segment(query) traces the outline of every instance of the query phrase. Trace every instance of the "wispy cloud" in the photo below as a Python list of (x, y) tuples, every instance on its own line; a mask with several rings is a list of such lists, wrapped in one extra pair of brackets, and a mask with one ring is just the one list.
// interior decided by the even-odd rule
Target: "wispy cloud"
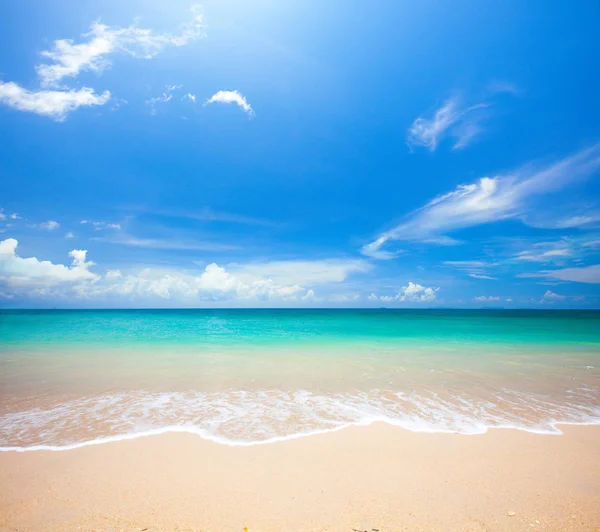
[(0, 81), (0, 103), (20, 111), (30, 112), (59, 121), (65, 120), (68, 114), (81, 107), (102, 106), (110, 100), (112, 94), (107, 90), (99, 94), (89, 87), (70, 89), (60, 84), (67, 78), (75, 78), (82, 72), (90, 71), (100, 73), (111, 64), (110, 57), (117, 53), (124, 53), (132, 57), (148, 59), (152, 58), (167, 46), (182, 46), (202, 36), (203, 27), (202, 16), (197, 8), (193, 8), (193, 19), (185, 24), (177, 34), (159, 33), (132, 25), (125, 28), (105, 25), (98, 22), (93, 23), (89, 32), (82, 35), (82, 42), (76, 43), (71, 39), (61, 39), (54, 41), (52, 49), (41, 52), (42, 57), (49, 61), (35, 66), (40, 83), (41, 89), (27, 89), (12, 81), (6, 82)]
[(487, 91), (493, 94), (501, 93), (505, 93), (516, 96), (520, 95), (522, 91), (515, 83), (508, 82), (506, 81), (496, 80), (489, 83), (487, 87)]
[(134, 247), (158, 249), (212, 251), (223, 251), (237, 249), (239, 248), (236, 246), (214, 242), (207, 242), (188, 240), (183, 240), (175, 238), (142, 238), (124, 234), (115, 234), (114, 236), (98, 237), (93, 237), (92, 240), (113, 244)]
[(444, 265), (451, 266), (465, 272), (468, 276), (476, 279), (489, 280), (497, 280), (497, 278), (489, 275), (487, 272), (488, 269), (498, 266), (498, 262), (490, 262), (478, 260), (461, 260), (459, 261), (444, 261)]
[(206, 207), (192, 211), (188, 211), (180, 209), (176, 211), (162, 210), (151, 210), (145, 211), (141, 208), (140, 210), (149, 214), (174, 218), (183, 218), (192, 220), (227, 223), (256, 226), (272, 227), (279, 226), (279, 223), (271, 220), (211, 209)]
[(489, 280), (497, 280), (497, 278), (488, 275), (476, 273), (468, 273), (469, 276), (476, 279)]
[(388, 260), (396, 258), (396, 257), (405, 250), (386, 251), (380, 248), (386, 243), (389, 238), (385, 235), (382, 235), (375, 240), (363, 246), (361, 249), (362, 254), (371, 258), (381, 260)]
[(60, 227), (60, 224), (56, 221), (52, 220), (48, 220), (47, 222), (40, 223), (38, 226), (39, 228), (50, 231), (54, 231)]
[(593, 240), (588, 240), (583, 242), (582, 245), (583, 248), (592, 248), (592, 249), (596, 248), (600, 248), (600, 239), (591, 239)]
[(517, 277), (524, 278), (542, 278), (560, 280), (558, 281), (585, 283), (592, 284), (600, 284), (600, 264), (581, 267), (575, 267), (553, 270), (544, 270), (539, 272), (518, 274)]
[(572, 255), (572, 249), (563, 248), (561, 249), (552, 249), (545, 251), (536, 252), (528, 251), (524, 251), (517, 254), (514, 258), (517, 260), (539, 262), (547, 262), (552, 261), (558, 259), (563, 259)]
[(496, 264), (483, 261), (475, 260), (462, 260), (460, 261), (444, 261), (444, 264), (454, 266), (458, 268), (482, 268), (487, 267), (494, 266)]
[(592, 224), (596, 224), (600, 223), (600, 214), (594, 214), (592, 215), (583, 215), (573, 216), (563, 219), (557, 221), (555, 225), (556, 228), (573, 228), (577, 227), (588, 226)]
[(381, 248), (390, 241), (429, 241), (466, 228), (513, 218), (518, 218), (523, 220), (531, 199), (558, 191), (569, 185), (586, 178), (600, 168), (600, 143), (548, 166), (536, 168), (530, 164), (513, 173), (491, 177), (483, 177), (476, 182), (471, 184), (458, 186), (455, 190), (434, 199), (424, 206), (407, 215), (401, 223), (377, 236), (372, 242), (362, 247), (363, 254), (376, 258), (393, 258), (394, 254)]
[[(578, 228), (584, 230), (588, 230), (596, 227), (600, 227), (600, 213), (596, 210), (590, 210), (585, 207), (566, 205), (557, 205), (553, 211), (549, 213), (545, 212), (539, 213), (534, 212), (525, 214), (523, 219), (526, 224), (532, 227), (544, 229), (571, 229)], [(579, 214), (572, 214), (576, 212)]]
[(85, 87), (80, 89), (64, 90), (48, 90), (30, 91), (12, 82), (5, 83), (0, 80), (0, 102), (16, 110), (30, 112), (49, 117), (62, 122), (69, 113), (81, 107), (100, 106), (109, 101), (111, 92), (105, 91), (101, 94), (95, 93), (93, 89)]
[(155, 97), (145, 101), (145, 104), (151, 106), (151, 114), (156, 114), (156, 105), (160, 103), (166, 103), (170, 101), (173, 97), (172, 92), (181, 89), (183, 85), (167, 85), (163, 94), (157, 97)]
[(475, 300), (473, 301), (482, 302), (497, 302), (501, 300), (501, 298), (497, 296), (479, 296), (472, 298)]
[(117, 230), (117, 231), (121, 230), (121, 225), (116, 223), (111, 223), (103, 221), (99, 221), (81, 220), (79, 224), (85, 225), (89, 225), (93, 227), (95, 231), (99, 231), (107, 229)]
[(441, 107), (436, 110), (431, 118), (419, 117), (413, 122), (408, 131), (407, 140), (408, 147), (423, 147), (434, 152), (444, 137), (450, 136), (455, 139), (453, 149), (461, 149), (466, 147), (483, 131), (479, 123), (483, 117), (482, 111), (489, 106), (483, 103), (470, 106), (462, 106), (457, 98), (453, 98), (446, 101)]
[(42, 57), (51, 61), (35, 67), (43, 87), (55, 87), (65, 78), (78, 76), (81, 72), (90, 71), (99, 73), (111, 65), (110, 56), (121, 52), (135, 58), (149, 59), (155, 56), (167, 46), (183, 46), (202, 36), (204, 26), (199, 8), (193, 7), (193, 18), (184, 24), (178, 33), (157, 33), (150, 29), (141, 28), (134, 25), (126, 27), (108, 26), (95, 21), (91, 26), (90, 31), (82, 35), (81, 42), (75, 43), (73, 39), (62, 39), (54, 41), (52, 49), (41, 52)]
[(254, 110), (243, 95), (238, 90), (230, 91), (225, 91), (221, 90), (216, 93), (207, 100), (204, 105), (208, 105), (214, 103), (228, 103), (226, 104), (234, 103), (241, 109), (248, 114), (251, 118), (255, 116)]
[(8, 218), (12, 220), (18, 220), (22, 218), (17, 214), (19, 213), (13, 213), (9, 214), (5, 213), (3, 208), (0, 208), (0, 221), (6, 220)]

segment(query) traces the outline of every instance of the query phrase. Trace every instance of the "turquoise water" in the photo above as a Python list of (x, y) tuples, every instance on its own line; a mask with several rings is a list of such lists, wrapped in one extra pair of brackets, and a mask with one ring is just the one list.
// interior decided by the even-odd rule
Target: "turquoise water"
[(39, 448), (58, 449), (166, 431), (188, 431), (218, 442), (236, 445), (264, 443), (380, 420), (411, 430), (473, 434), (484, 432), (490, 427), (508, 427), (544, 433), (559, 433), (559, 423), (600, 423), (600, 311), (413, 310), (102, 310), (0, 311), (0, 450)]
[(43, 344), (147, 344), (161, 343), (234, 345), (247, 344), (283, 344), (370, 341), (398, 343), (455, 343), (564, 344), (600, 346), (600, 311), (478, 310), (281, 310), (230, 310), (81, 310), (0, 311), (0, 346), (33, 346)]

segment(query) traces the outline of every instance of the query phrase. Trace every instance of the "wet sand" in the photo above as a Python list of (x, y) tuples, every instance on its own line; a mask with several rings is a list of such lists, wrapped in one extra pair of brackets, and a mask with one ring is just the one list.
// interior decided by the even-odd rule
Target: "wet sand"
[(562, 426), (563, 436), (539, 435), (498, 428), (477, 436), (414, 433), (378, 422), (368, 427), (351, 427), (337, 432), (252, 447), (232, 447), (209, 442), (190, 434), (166, 434), (57, 452), (48, 451), (0, 453), (0, 530), (21, 531), (69, 530), (185, 531), (249, 531), (256, 532), (437, 530), (441, 531), (526, 530), (600, 530), (600, 426)]

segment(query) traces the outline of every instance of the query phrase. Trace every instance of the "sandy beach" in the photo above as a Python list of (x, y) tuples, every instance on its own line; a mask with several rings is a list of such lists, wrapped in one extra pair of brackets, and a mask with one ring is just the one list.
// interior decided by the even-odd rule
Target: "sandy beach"
[(598, 530), (600, 526), (600, 426), (563, 426), (563, 436), (539, 435), (500, 428), (478, 436), (414, 433), (379, 422), (367, 427), (352, 427), (336, 432), (252, 447), (235, 447), (209, 442), (190, 434), (164, 434), (64, 451), (0, 452), (0, 530), (15, 531), (75, 530), (178, 531), (317, 531), (470, 530)]

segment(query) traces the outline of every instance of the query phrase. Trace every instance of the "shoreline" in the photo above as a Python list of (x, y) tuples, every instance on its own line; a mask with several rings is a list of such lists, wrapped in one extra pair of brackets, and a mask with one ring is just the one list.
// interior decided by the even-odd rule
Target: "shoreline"
[(368, 426), (353, 426), (333, 432), (263, 445), (241, 446), (222, 445), (187, 434), (170, 433), (77, 448), (68, 453), (49, 451), (0, 453), (0, 530), (144, 530), (200, 530), (204, 532), (229, 530), (269, 531), (434, 530), (593, 530), (600, 526), (600, 426), (564, 425), (562, 439), (516, 430), (490, 430), (474, 439), (461, 434), (417, 433), (377, 421)]
[(306, 432), (300, 432), (288, 435), (275, 437), (260, 441), (232, 440), (208, 433), (203, 429), (192, 426), (180, 426), (176, 425), (134, 433), (119, 434), (63, 445), (40, 444), (29, 446), (0, 446), (0, 453), (53, 452), (61, 452), (70, 451), (92, 446), (97, 446), (171, 434), (188, 434), (198, 437), (203, 441), (209, 442), (228, 447), (251, 447), (268, 445), (339, 432), (355, 427), (369, 427), (374, 424), (382, 424), (417, 434), (471, 436), (481, 436), (497, 430), (502, 431), (514, 431), (543, 436), (564, 436), (564, 432), (558, 427), (595, 427), (600, 426), (600, 420), (579, 423), (575, 422), (554, 422), (548, 423), (555, 431), (538, 430), (531, 428), (505, 425), (495, 426), (483, 426), (482, 431), (470, 433), (439, 429), (420, 429), (408, 428), (398, 423), (378, 418), (369, 421), (348, 423), (337, 427)]

